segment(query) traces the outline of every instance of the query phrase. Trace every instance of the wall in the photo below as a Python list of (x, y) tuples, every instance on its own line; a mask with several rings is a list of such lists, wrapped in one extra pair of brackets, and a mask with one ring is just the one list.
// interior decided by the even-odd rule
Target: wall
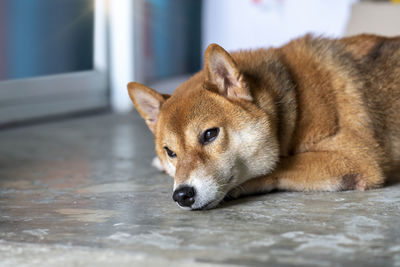
[(242, 48), (251, 48), (281, 45), (293, 38), (304, 34), (310, 32), (327, 36), (340, 36), (344, 33), (351, 9), (351, 5), (357, 1), (353, 0), (238, 0), (233, 1), (229, 0), (204, 0), (203, 9), (203, 38), (202, 49), (204, 51), (208, 44), (215, 42), (221, 45), (228, 50), (234, 50)]

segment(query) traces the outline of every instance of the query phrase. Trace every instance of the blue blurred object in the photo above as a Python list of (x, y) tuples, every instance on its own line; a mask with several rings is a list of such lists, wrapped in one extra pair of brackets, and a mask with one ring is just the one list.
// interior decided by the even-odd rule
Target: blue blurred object
[(0, 80), (16, 79), (63, 73), (87, 70), (91, 70), (93, 66), (94, 6), (94, 0), (0, 0)]
[(202, 0), (193, 0), (189, 1), (185, 0), (147, 0), (145, 3), (145, 15), (142, 14), (144, 20), (142, 24), (144, 28), (145, 36), (143, 40), (145, 49), (144, 58), (146, 72), (145, 80), (150, 81), (194, 72), (199, 70), (201, 66), (201, 16)]

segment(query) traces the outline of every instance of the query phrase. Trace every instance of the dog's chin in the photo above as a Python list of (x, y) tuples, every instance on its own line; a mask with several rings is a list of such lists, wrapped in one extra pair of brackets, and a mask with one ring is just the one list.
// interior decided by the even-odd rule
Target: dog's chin
[(177, 201), (176, 203), (178, 206), (179, 207), (184, 210), (187, 211), (194, 210), (190, 207), (186, 207), (179, 205), (179, 204)]
[[(182, 209), (188, 211), (208, 210), (212, 209), (218, 206), (218, 204), (225, 198), (223, 197), (219, 197), (219, 198), (212, 200), (209, 201), (204, 204), (200, 205), (196, 205), (196, 203), (194, 203), (191, 207), (187, 207), (181, 206), (177, 203), (178, 206)], [(225, 195), (226, 194), (222, 195), (225, 196)]]

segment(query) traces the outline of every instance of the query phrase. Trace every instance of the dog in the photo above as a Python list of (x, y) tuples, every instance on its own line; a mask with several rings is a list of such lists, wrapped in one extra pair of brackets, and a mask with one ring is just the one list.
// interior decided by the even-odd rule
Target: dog
[(155, 137), (155, 149), (162, 167), (174, 178), (173, 198), (181, 208), (188, 210), (210, 209), (216, 207), (225, 197), (236, 198), (245, 195), (269, 192), (273, 190), (316, 191), (366, 190), (382, 186), (385, 180), (400, 162), (400, 37), (391, 38), (365, 34), (339, 39), (332, 39), (307, 35), (291, 41), (282, 47), (229, 53), (217, 44), (210, 44), (206, 50), (204, 68), (177, 88), (172, 95), (163, 95), (141, 84), (133, 82), (128, 84), (129, 97)]

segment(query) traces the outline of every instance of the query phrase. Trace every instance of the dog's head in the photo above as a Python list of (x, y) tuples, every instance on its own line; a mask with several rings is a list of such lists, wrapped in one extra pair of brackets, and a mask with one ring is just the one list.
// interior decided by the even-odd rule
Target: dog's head
[[(197, 74), (177, 88), (172, 96), (163, 95), (143, 85), (133, 82), (128, 84), (129, 94), (135, 106), (155, 136), (156, 152), (167, 173), (174, 177), (174, 187), (173, 198), (183, 209), (208, 209), (216, 206), (231, 189), (250, 179), (270, 172), (278, 160), (279, 148), (276, 133), (276, 123), (270, 114), (256, 105), (252, 91), (252, 82), (247, 80), (245, 74), (241, 73), (234, 60), (224, 49), (214, 44), (209, 46), (206, 52), (204, 70)], [(262, 101), (267, 102), (272, 100), (264, 99)]]

